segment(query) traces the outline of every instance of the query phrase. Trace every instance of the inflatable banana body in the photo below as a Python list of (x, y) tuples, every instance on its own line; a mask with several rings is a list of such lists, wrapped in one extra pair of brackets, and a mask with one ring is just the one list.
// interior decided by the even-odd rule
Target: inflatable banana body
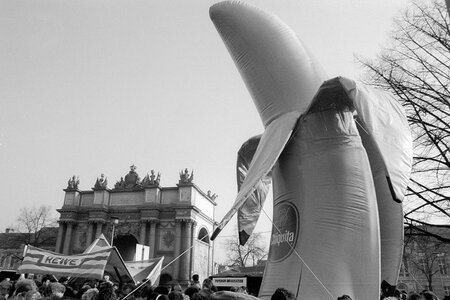
[(354, 121), (352, 112), (348, 109), (332, 109), (310, 113), (300, 120), (289, 143), (280, 156), (273, 170), (274, 210), (272, 236), (268, 261), (260, 294), (264, 298), (269, 298), (275, 289), (283, 282), (283, 286), (297, 295), (299, 299), (334, 299), (343, 294), (351, 295), (355, 299), (372, 299), (378, 295), (380, 284), (380, 251), (378, 213), (376, 198), (369, 161)]
[(236, 64), (260, 114), (265, 130), (253, 152), (244, 144), (238, 159), (238, 181), (239, 191), (232, 209), (227, 213), (211, 237), (213, 240), (235, 213), (239, 212), (239, 239), (243, 244), (252, 232), (258, 218), (271, 176), (273, 184), (274, 202), (273, 226), (268, 259), (259, 296), (264, 299), (269, 298), (277, 288), (284, 287), (296, 294), (298, 299), (334, 299), (345, 293), (356, 299), (378, 299), (381, 280), (395, 285), (400, 265), (403, 236), (401, 201), (405, 192), (410, 170), (412, 150), (410, 133), (402, 108), (389, 94), (368, 89), (342, 77), (329, 80), (321, 67), (293, 32), (276, 17), (261, 10), (238, 2), (222, 2), (211, 7), (210, 15)]

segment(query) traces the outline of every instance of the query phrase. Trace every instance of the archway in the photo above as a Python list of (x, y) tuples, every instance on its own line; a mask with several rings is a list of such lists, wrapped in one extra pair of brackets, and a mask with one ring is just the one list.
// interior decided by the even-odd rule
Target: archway
[(206, 228), (201, 228), (198, 234), (198, 240), (199, 240), (208, 244), (209, 244), (210, 240), (209, 241), (209, 236), (208, 232)]
[(136, 251), (136, 245), (138, 242), (136, 238), (132, 235), (131, 234), (128, 234), (124, 235), (119, 235), (114, 238), (114, 242), (113, 244), (118, 250), (125, 262), (126, 261), (133, 261), (135, 257)]

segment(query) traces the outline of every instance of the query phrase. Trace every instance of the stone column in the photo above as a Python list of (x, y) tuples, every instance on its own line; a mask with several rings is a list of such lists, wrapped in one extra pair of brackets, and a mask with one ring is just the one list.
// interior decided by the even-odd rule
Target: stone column
[(182, 226), (181, 245), (180, 254), (185, 253), (179, 258), (180, 264), (180, 272), (179, 281), (188, 281), (190, 276), (190, 256), (191, 251), (190, 246), (192, 222), (191, 220), (183, 220)]
[(93, 240), (93, 236), (94, 224), (91, 222), (89, 222), (88, 225), (87, 241), (87, 245), (90, 245), (91, 244)]
[(68, 255), (70, 250), (70, 246), (72, 238), (72, 232), (74, 224), (72, 223), (67, 223), (67, 228), (65, 237), (64, 241), (63, 254), (64, 254)]
[(55, 252), (61, 253), (62, 251), (63, 242), (63, 238), (65, 223), (61, 222), (60, 221), (58, 231), (56, 244), (55, 248)]
[(140, 224), (140, 238), (139, 243), (145, 245), (146, 229), (146, 225), (148, 224), (144, 221), (141, 221)]
[(104, 223), (98, 222), (96, 223), (97, 225), (95, 237), (96, 238), (97, 238), (102, 234), (103, 224)]
[(149, 223), (150, 226), (148, 234), (148, 244), (150, 247), (150, 258), (154, 258), (156, 254), (156, 229), (158, 222), (157, 220), (151, 220)]
[(175, 244), (174, 255), (174, 259), (177, 258), (177, 259), (174, 263), (174, 269), (173, 276), (175, 280), (179, 281), (180, 277), (180, 258), (177, 257), (180, 255), (182, 234), (181, 231), (181, 227), (182, 225), (181, 220), (175, 220), (176, 227), (175, 234)]
[(191, 278), (191, 275), (193, 275), (194, 257), (194, 246), (195, 248), (194, 239), (196, 238), (195, 235), (195, 230), (197, 223), (196, 221), (192, 221), (191, 230), (190, 241), (189, 239), (191, 249), (190, 254), (189, 279)]

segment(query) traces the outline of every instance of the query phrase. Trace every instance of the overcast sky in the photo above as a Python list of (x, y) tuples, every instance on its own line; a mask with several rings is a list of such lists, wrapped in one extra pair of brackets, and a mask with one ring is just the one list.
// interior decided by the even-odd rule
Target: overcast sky
[[(110, 189), (135, 164), (141, 179), (152, 169), (161, 173), (161, 185), (166, 188), (178, 184), (180, 169), (194, 169), (195, 183), (204, 191), (210, 190), (217, 194), (216, 219), (220, 220), (233, 203), (236, 190), (235, 153), (249, 137), (262, 133), (263, 126), (251, 99), (224, 45), (209, 18), (208, 8), (217, 1), (118, 0), (0, 0), (0, 232), (15, 224), (20, 209), (44, 204), (56, 209), (62, 206), (68, 179), (74, 175), (79, 176), (81, 190), (90, 190), (102, 172), (107, 176)], [(341, 75), (358, 80), (360, 68), (354, 59), (354, 54), (372, 57), (382, 48), (392, 27), (392, 18), (410, 3), (406, 0), (291, 0), (269, 1), (248, 1), (277, 15), (293, 29), (320, 61), (330, 77)], [(235, 226), (232, 221), (217, 239), (219, 243), (234, 233)], [(256, 231), (265, 232), (270, 231), (270, 222), (263, 214)], [(270, 214), (272, 202), (268, 202), (266, 209)]]

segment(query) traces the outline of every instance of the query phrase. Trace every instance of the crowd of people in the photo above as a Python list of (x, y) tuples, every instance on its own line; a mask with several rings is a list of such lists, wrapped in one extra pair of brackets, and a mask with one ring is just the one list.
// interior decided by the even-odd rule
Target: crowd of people
[(0, 300), (12, 299), (13, 300), (69, 300), (73, 299), (90, 300), (117, 300), (125, 298), (131, 300), (205, 300), (209, 299), (211, 294), (218, 291), (211, 279), (205, 279), (201, 285), (198, 279), (198, 275), (194, 276), (191, 284), (187, 287), (183, 289), (180, 284), (174, 283), (167, 285), (153, 286), (149, 283), (145, 284), (138, 290), (136, 285), (129, 283), (120, 285), (110, 280), (110, 276), (105, 275), (103, 280), (85, 280), (81, 282), (77, 280), (70, 282), (67, 277), (62, 277), (57, 280), (52, 276), (48, 276), (42, 277), (42, 280), (20, 278), (16, 281), (11, 281), (8, 277), (0, 282)]
[[(0, 282), (0, 300), (73, 300), (77, 299), (86, 300), (118, 300), (122, 299), (135, 300), (223, 300), (227, 299), (232, 300), (259, 300), (255, 296), (249, 295), (246, 287), (233, 287), (228, 291), (219, 291), (211, 279), (207, 278), (200, 283), (198, 275), (193, 275), (191, 283), (183, 289), (181, 285), (175, 282), (165, 285), (153, 286), (148, 282), (138, 287), (132, 284), (124, 284), (120, 286), (112, 281), (108, 275), (105, 275), (103, 280), (85, 280), (81, 282), (77, 280), (70, 282), (67, 277), (62, 277), (58, 280), (53, 276), (48, 276), (42, 277), (42, 280), (20, 278), (14, 282), (7, 278)], [(393, 296), (385, 297), (381, 296), (381, 300), (440, 300), (433, 292), (425, 290), (420, 293), (412, 293), (408, 294), (404, 292), (396, 291)], [(273, 294), (270, 300), (297, 300), (295, 295), (291, 292), (283, 288), (277, 288)], [(347, 295), (341, 295), (336, 300), (361, 300), (359, 299), (353, 299)], [(450, 300), (450, 296), (446, 296), (443, 300)]]

